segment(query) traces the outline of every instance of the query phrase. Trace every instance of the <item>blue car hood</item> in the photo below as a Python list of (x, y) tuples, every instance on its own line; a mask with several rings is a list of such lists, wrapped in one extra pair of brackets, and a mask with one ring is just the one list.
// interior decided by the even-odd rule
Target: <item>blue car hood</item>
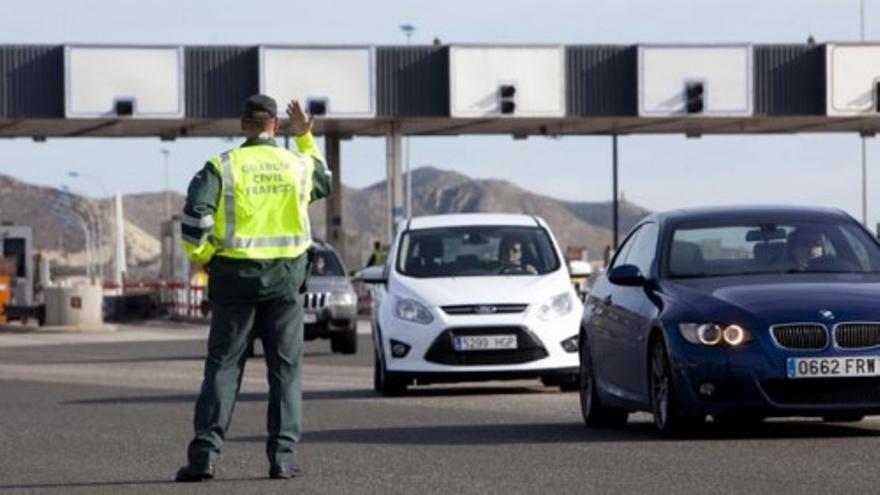
[(829, 321), (820, 315), (820, 311), (830, 310), (834, 315), (834, 321), (880, 321), (880, 274), (798, 274), (764, 275), (668, 280), (662, 286), (676, 300), (682, 301), (693, 310), (712, 321), (723, 319), (737, 321), (745, 319), (764, 325), (786, 322)]

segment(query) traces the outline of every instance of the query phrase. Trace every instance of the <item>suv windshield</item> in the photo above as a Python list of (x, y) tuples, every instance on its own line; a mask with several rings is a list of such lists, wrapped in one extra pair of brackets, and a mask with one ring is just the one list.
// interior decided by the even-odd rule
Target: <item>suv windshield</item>
[(471, 226), (408, 231), (403, 236), (397, 262), (398, 271), (405, 275), (424, 278), (439, 277), (509, 275), (538, 275), (558, 270), (560, 263), (546, 229), (535, 227)]
[(854, 223), (841, 220), (824, 222), (807, 221), (763, 222), (718, 225), (682, 226), (673, 231), (667, 257), (669, 277), (701, 277), (769, 273), (801, 273), (872, 272), (880, 271), (880, 248), (868, 234)]
[(325, 276), (340, 277), (345, 276), (344, 270), (336, 255), (330, 251), (321, 251), (319, 250), (314, 253), (311, 263), (311, 267), (310, 276)]

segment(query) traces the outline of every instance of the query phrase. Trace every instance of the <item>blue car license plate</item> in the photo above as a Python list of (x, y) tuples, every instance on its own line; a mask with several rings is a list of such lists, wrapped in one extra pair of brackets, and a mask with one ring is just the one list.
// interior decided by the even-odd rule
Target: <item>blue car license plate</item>
[(788, 358), (786, 364), (787, 378), (838, 377), (867, 377), (880, 376), (880, 356), (853, 356), (851, 357), (817, 358)]
[(513, 349), (517, 348), (517, 335), (484, 335), (482, 336), (458, 336), (454, 338), (454, 347), (456, 351), (471, 351), (492, 350)]

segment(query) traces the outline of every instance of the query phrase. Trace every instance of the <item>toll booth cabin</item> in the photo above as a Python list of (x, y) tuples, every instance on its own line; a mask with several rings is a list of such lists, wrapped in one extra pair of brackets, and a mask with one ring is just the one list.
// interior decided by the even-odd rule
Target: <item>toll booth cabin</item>
[(33, 235), (32, 228), (27, 226), (0, 225), (0, 258), (7, 260), (8, 274), (11, 287), (10, 296), (10, 304), (27, 306), (34, 305), (34, 276), (33, 243)]

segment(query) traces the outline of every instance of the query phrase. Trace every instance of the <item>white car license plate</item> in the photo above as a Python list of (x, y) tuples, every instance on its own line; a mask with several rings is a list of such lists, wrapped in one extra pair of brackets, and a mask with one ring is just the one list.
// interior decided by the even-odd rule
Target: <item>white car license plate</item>
[(454, 338), (454, 346), (457, 351), (475, 351), (488, 350), (513, 349), (517, 348), (517, 335), (485, 335), (483, 336), (458, 336)]
[(304, 316), (304, 323), (307, 324), (312, 324), (317, 322), (317, 315), (314, 313), (305, 313)]
[(852, 357), (820, 358), (788, 358), (786, 364), (788, 378), (836, 377), (865, 377), (880, 376), (880, 356), (854, 356)]

